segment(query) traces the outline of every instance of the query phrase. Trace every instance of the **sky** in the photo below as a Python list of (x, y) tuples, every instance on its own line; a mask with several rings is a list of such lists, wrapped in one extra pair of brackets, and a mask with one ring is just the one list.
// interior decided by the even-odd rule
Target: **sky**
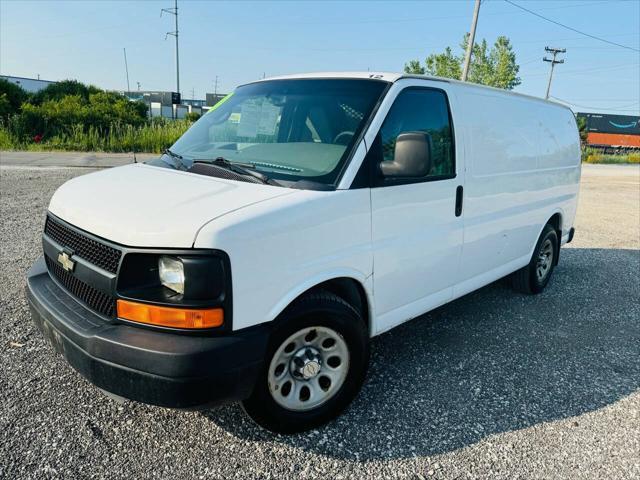
[[(301, 72), (328, 71), (401, 71), (406, 60), (423, 59), (451, 45), (457, 54), (463, 34), (470, 29), (473, 0), (423, 1), (284, 1), (280, 2), (200, 1), (179, 0), (180, 80), (183, 98), (204, 98), (206, 92), (213, 92), (218, 77), (217, 93), (227, 93), (239, 85), (262, 77)], [(160, 13), (162, 8), (173, 8), (173, 0), (153, 1), (52, 1), (0, 0), (0, 74), (55, 80), (73, 78), (106, 89), (127, 90), (123, 48), (127, 54), (131, 89), (156, 90), (176, 90), (174, 37), (164, 35), (174, 29), (174, 16)], [(565, 63), (556, 67), (550, 95), (569, 104), (576, 111), (639, 115), (640, 105), (640, 0), (512, 0), (517, 4), (567, 26), (633, 49), (621, 48), (566, 29), (521, 10), (503, 0), (483, 0), (475, 39), (493, 43), (498, 35), (508, 36), (515, 48), (522, 84), (515, 91), (537, 96), (545, 95), (550, 65), (542, 61), (545, 46), (566, 48)]]

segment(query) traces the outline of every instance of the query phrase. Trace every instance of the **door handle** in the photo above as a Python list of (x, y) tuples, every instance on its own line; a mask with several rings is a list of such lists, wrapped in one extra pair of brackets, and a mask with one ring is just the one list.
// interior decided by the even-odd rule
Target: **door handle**
[(463, 206), (463, 185), (462, 187), (461, 185), (457, 187), (456, 192), (455, 214), (456, 217), (459, 217), (461, 215)]

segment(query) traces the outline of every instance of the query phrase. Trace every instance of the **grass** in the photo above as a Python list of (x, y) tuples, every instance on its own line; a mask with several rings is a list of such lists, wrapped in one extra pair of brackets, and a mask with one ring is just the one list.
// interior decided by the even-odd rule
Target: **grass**
[(595, 164), (640, 164), (640, 152), (615, 154), (604, 154), (597, 150), (587, 147), (582, 150), (582, 159), (584, 163)]
[[(137, 128), (130, 125), (114, 124), (106, 132), (93, 127), (86, 129), (81, 125), (76, 125), (67, 132), (44, 138), (41, 142), (36, 142), (30, 138), (26, 139), (15, 134), (11, 128), (0, 123), (0, 150), (55, 151), (89, 151), (112, 152), (129, 152), (134, 151), (144, 153), (159, 153), (173, 144), (193, 123), (189, 120), (163, 121), (153, 121)], [(582, 152), (582, 159), (584, 163), (597, 164), (640, 164), (640, 152), (621, 154), (605, 154), (593, 148), (585, 147)]]
[(38, 142), (32, 139), (24, 140), (13, 134), (10, 129), (0, 125), (0, 150), (56, 151), (90, 151), (113, 152), (131, 152), (135, 147), (136, 152), (159, 153), (170, 146), (188, 129), (192, 122), (188, 120), (175, 120), (177, 121), (152, 122), (139, 127), (128, 125), (113, 124), (107, 132), (92, 127), (86, 129), (81, 125), (76, 125), (67, 132), (58, 134)]

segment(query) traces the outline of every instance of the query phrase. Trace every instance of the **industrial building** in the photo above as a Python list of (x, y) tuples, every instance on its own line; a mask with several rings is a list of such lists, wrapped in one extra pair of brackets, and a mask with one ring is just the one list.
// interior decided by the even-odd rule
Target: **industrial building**
[(204, 114), (212, 106), (225, 96), (224, 94), (206, 94), (206, 99), (182, 99), (180, 94), (176, 92), (154, 91), (139, 91), (120, 92), (125, 96), (131, 100), (144, 102), (148, 107), (149, 116), (152, 118), (160, 117), (178, 119), (184, 118), (189, 113)]
[(57, 83), (53, 81), (43, 80), (39, 78), (36, 79), (23, 77), (0, 75), (0, 79), (6, 80), (19, 86), (29, 93), (36, 93), (41, 90), (52, 84)]

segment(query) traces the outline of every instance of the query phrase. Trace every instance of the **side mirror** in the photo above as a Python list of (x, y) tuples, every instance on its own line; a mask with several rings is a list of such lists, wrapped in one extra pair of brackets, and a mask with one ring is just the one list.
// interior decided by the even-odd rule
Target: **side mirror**
[(384, 162), (380, 163), (380, 171), (384, 177), (413, 178), (423, 177), (429, 174), (432, 168), (432, 161), (431, 157), (432, 147), (432, 140), (429, 134), (422, 132), (406, 132), (401, 134), (397, 137), (394, 152), (394, 160), (390, 162)]

